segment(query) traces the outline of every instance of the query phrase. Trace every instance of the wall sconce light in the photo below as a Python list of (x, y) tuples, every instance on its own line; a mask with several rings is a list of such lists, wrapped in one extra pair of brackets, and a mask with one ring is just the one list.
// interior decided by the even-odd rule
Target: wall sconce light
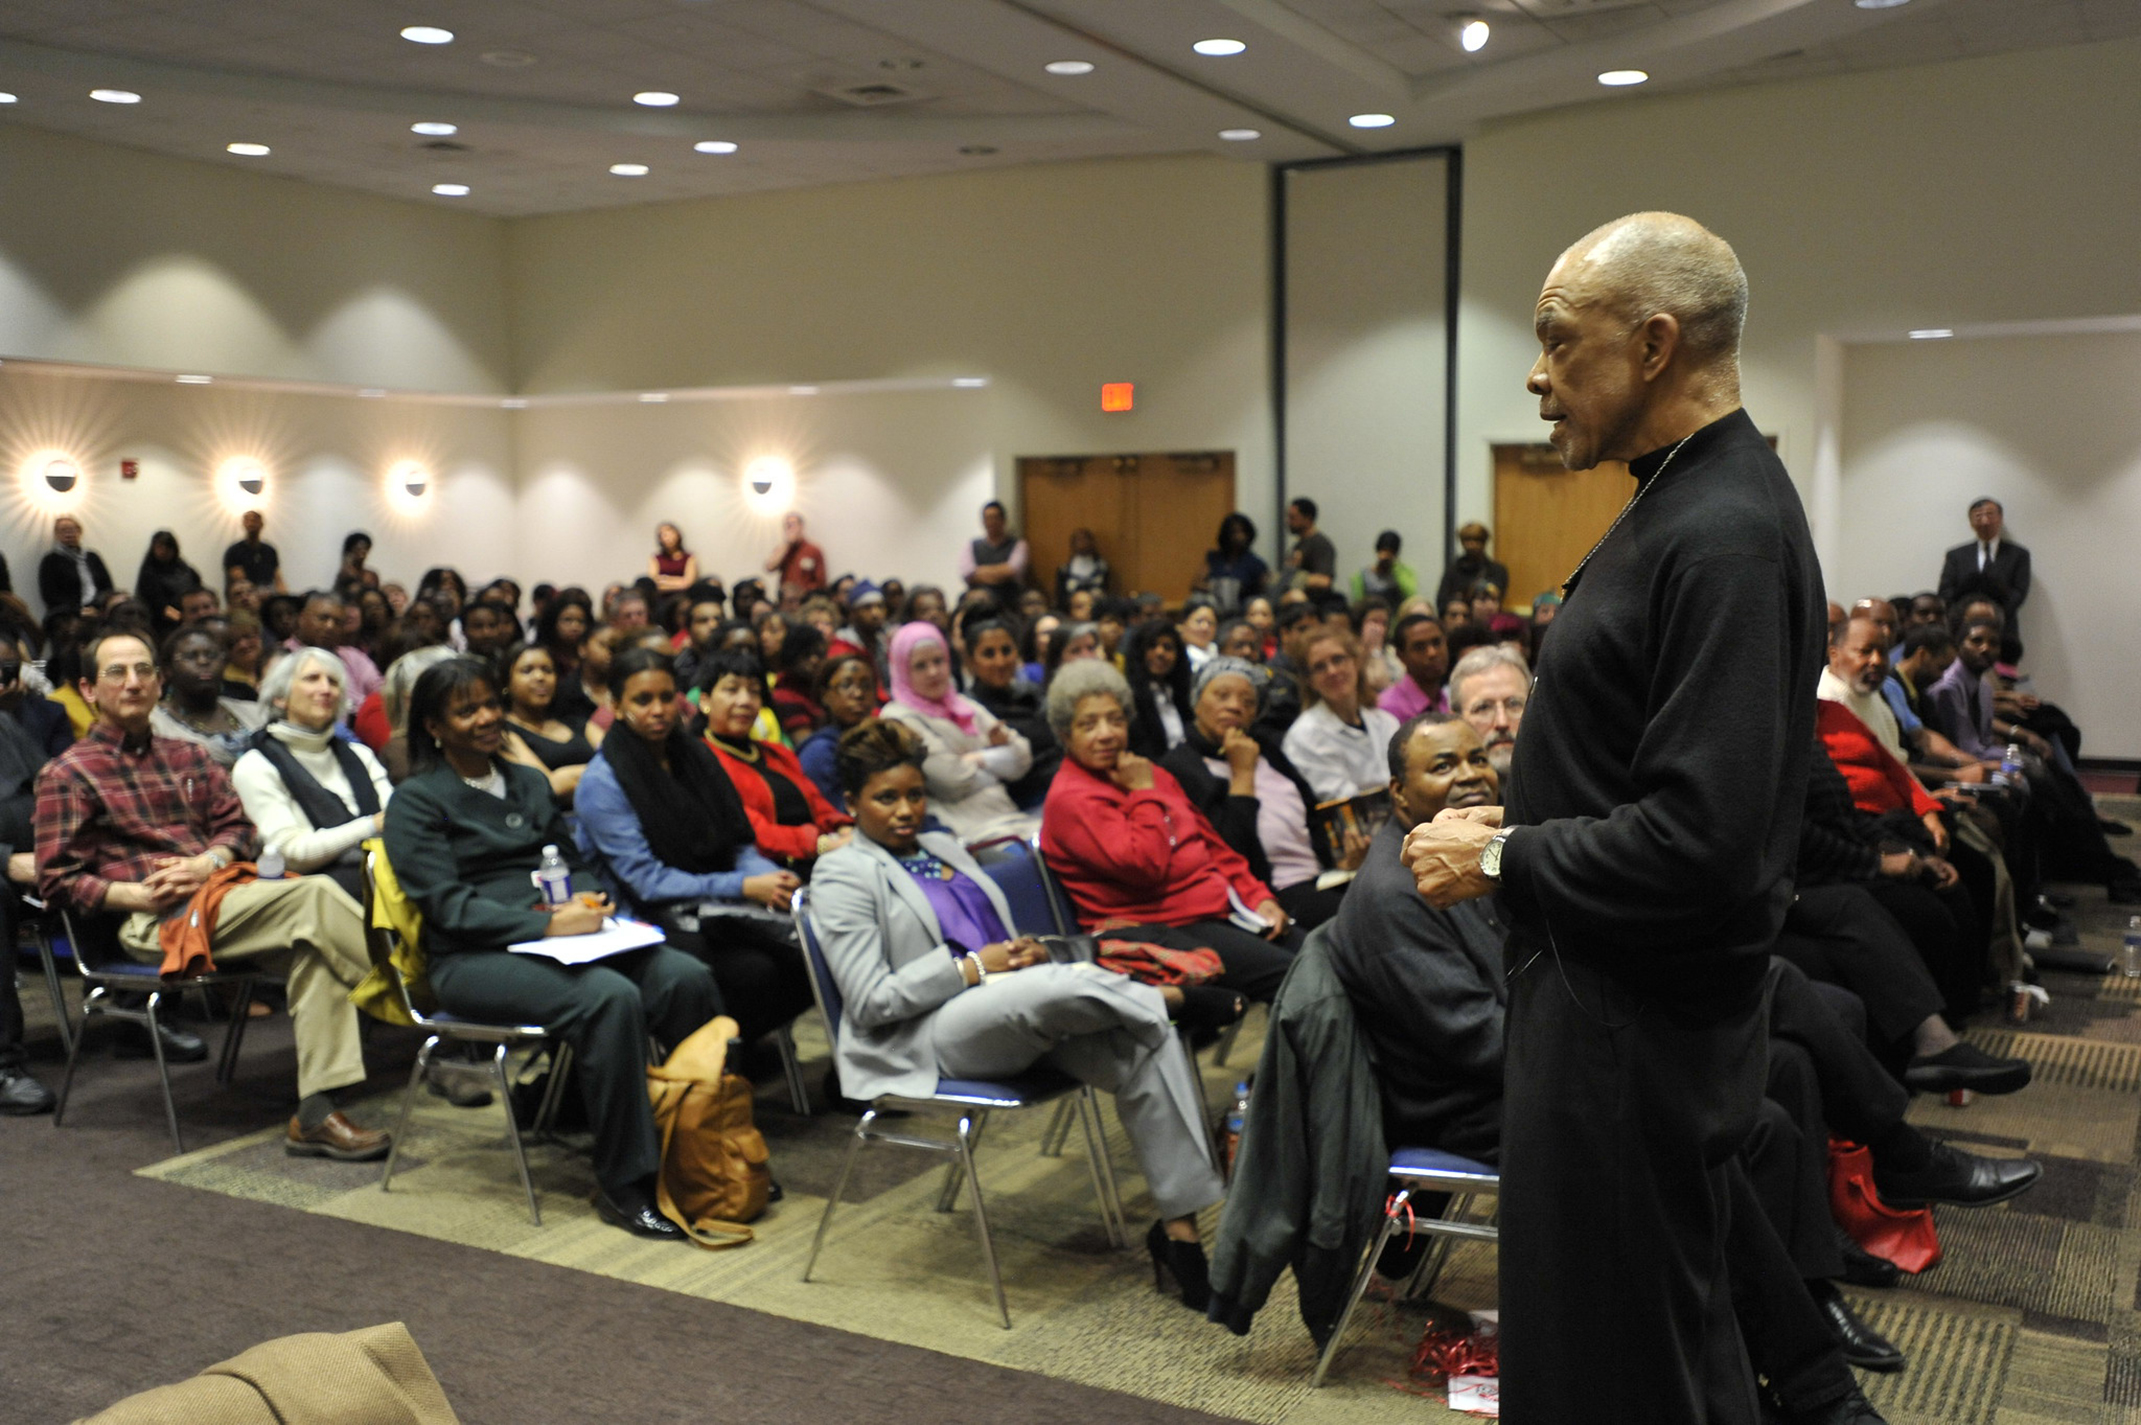
[(72, 459), (57, 456), (46, 463), (42, 473), (46, 485), (55, 493), (67, 493), (74, 489), (80, 479), (80, 469)]
[(266, 471), (259, 461), (248, 458), (241, 458), (232, 462), (230, 469), (231, 477), (238, 489), (249, 496), (258, 496), (265, 489)]
[(397, 469), (395, 478), (402, 490), (411, 497), (420, 497), (427, 491), (429, 480), (428, 472), (420, 465), (413, 462), (406, 462)]
[(742, 471), (747, 503), (759, 513), (784, 512), (793, 501), (795, 473), (791, 462), (779, 455), (761, 455), (747, 462)]

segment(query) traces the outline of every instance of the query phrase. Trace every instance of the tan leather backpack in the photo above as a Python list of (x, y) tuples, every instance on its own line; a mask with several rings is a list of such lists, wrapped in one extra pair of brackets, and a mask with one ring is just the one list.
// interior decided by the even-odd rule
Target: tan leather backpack
[(734, 1019), (718, 1015), (678, 1045), (664, 1065), (648, 1067), (648, 1088), (661, 1145), (657, 1206), (700, 1247), (713, 1250), (743, 1245), (755, 1238), (749, 1223), (764, 1213), (771, 1183), (766, 1142), (753, 1123), (753, 1090), (749, 1080), (726, 1069), (728, 1046), (740, 1028)]

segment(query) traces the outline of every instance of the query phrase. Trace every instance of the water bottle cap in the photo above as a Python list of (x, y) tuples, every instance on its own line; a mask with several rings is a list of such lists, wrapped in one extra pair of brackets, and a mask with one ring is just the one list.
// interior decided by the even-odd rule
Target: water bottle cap
[(550, 844), (543, 847), (542, 853), (545, 858), (556, 857), (560, 854), (558, 848), (555, 844)]

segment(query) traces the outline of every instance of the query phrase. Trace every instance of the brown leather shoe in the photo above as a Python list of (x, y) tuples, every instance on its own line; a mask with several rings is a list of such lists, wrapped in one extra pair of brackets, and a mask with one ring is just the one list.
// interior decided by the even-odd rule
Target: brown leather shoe
[(305, 1131), (294, 1115), (288, 1124), (285, 1143), (286, 1153), (292, 1156), (312, 1156), (352, 1162), (372, 1161), (385, 1157), (389, 1151), (391, 1135), (384, 1130), (361, 1130), (337, 1110), (313, 1130)]

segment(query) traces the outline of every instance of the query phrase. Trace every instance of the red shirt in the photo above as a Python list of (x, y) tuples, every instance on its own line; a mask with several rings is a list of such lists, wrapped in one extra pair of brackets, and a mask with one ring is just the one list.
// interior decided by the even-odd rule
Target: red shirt
[(737, 757), (713, 737), (705, 742), (716, 753), (737, 791), (753, 829), (753, 839), (762, 854), (807, 862), (816, 857), (818, 837), (851, 824), (852, 818), (834, 808), (803, 769), (794, 752), (778, 743), (754, 742), (765, 769), (792, 782), (810, 807), (813, 821), (803, 825), (783, 825), (777, 819), (773, 794), (758, 767)]
[(1271, 890), (1255, 877), (1246, 859), (1227, 845), (1167, 771), (1155, 765), (1151, 789), (1129, 792), (1067, 759), (1053, 780), (1045, 802), (1041, 838), (1043, 856), (1079, 910), (1081, 921), (1089, 930), (1105, 919), (1120, 918), (1143, 924), (1186, 925), (1199, 920), (1225, 920), (1231, 912), (1230, 888), (1251, 908), (1273, 898)]
[(162, 858), (197, 856), (220, 846), (238, 861), (249, 858), (257, 838), (226, 772), (196, 742), (148, 736), (128, 747), (115, 726), (100, 718), (82, 738), (50, 762), (38, 776), (35, 816), (38, 892), (43, 898), (84, 911), (100, 910), (109, 884), (142, 882)]
[(799, 541), (789, 546), (781, 561), (778, 572), (781, 585), (793, 585), (807, 593), (824, 589), (828, 583), (823, 552), (819, 547), (808, 541)]
[(1941, 804), (1929, 795), (1909, 770), (1892, 755), (1861, 719), (1842, 703), (1823, 698), (1818, 706), (1817, 733), (1850, 786), (1856, 806), (1877, 816), (1905, 808), (1918, 817), (1941, 810)]

